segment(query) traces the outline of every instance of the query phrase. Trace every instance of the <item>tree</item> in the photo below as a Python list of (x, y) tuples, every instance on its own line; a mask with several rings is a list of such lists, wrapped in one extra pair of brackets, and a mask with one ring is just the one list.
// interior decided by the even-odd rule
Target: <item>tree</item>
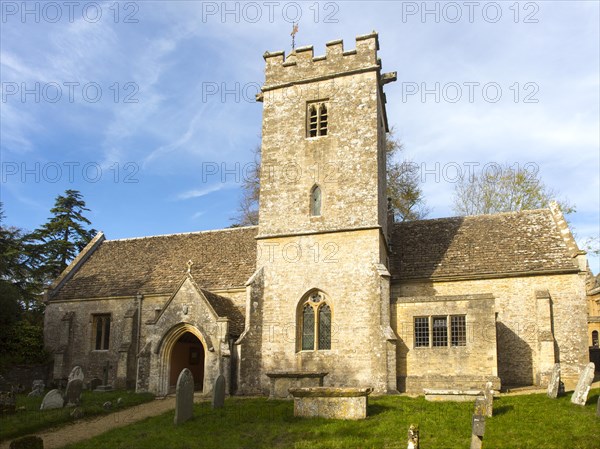
[[(399, 162), (393, 158), (402, 152), (403, 146), (394, 136), (393, 128), (386, 136), (387, 195), (391, 198), (391, 205), (396, 221), (412, 220), (424, 218), (430, 211), (426, 206), (419, 183), (419, 169), (417, 165), (407, 160)], [(260, 183), (260, 172), (261, 150), (260, 146), (256, 146), (253, 151), (254, 155), (254, 163), (248, 165), (242, 185), (242, 195), (238, 209), (238, 213), (234, 220), (232, 227), (258, 225), (258, 214)]]
[(395, 136), (393, 127), (386, 136), (386, 142), (387, 194), (391, 202), (391, 207), (396, 221), (403, 221), (423, 219), (429, 214), (430, 210), (426, 205), (420, 185), (420, 171), (418, 165), (411, 161), (407, 160), (400, 162), (394, 159), (403, 151), (403, 145)]
[(79, 252), (86, 246), (96, 233), (95, 229), (86, 229), (85, 225), (91, 225), (90, 221), (83, 215), (84, 211), (90, 211), (85, 207), (85, 203), (80, 192), (76, 190), (66, 190), (64, 195), (57, 195), (54, 207), (49, 211), (53, 214), (48, 222), (27, 236), (28, 252), (31, 256), (36, 271), (45, 284), (57, 278)]
[[(507, 164), (501, 165), (496, 164), (486, 166), (478, 173), (474, 173), (460, 178), (456, 185), (454, 195), (454, 211), (461, 215), (491, 214), (496, 213), (535, 209), (548, 207), (550, 201), (555, 200), (557, 193), (552, 189), (547, 187), (540, 178), (537, 170), (527, 170), (527, 166), (514, 168)], [(570, 204), (567, 200), (557, 201), (564, 214), (569, 214), (575, 212), (575, 206)]]

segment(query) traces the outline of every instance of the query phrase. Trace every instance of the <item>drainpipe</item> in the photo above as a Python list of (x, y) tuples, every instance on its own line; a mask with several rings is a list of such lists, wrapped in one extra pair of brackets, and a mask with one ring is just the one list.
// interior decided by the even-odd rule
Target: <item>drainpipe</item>
[(141, 328), (141, 322), (142, 302), (143, 296), (139, 291), (136, 295), (136, 299), (138, 303), (138, 309), (137, 330), (137, 335), (136, 354), (136, 358), (139, 354), (140, 350)]

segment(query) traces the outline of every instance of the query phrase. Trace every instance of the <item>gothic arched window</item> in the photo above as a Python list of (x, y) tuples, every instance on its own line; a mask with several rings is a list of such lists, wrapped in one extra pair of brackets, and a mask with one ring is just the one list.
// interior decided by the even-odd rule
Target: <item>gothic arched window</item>
[(298, 349), (303, 351), (310, 350), (327, 350), (331, 349), (332, 320), (332, 314), (331, 307), (325, 299), (324, 295), (319, 292), (313, 292), (301, 301), (298, 310), (298, 337), (300, 341)]
[(599, 334), (597, 330), (594, 330), (592, 333), (592, 346), (594, 347), (598, 347), (600, 343), (599, 340)]
[(321, 190), (319, 186), (314, 186), (311, 191), (310, 200), (310, 216), (321, 216)]

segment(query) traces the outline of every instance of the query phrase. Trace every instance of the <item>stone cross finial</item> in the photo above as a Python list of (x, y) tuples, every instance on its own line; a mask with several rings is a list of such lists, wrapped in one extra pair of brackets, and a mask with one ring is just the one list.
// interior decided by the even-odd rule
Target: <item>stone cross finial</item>
[(188, 269), (187, 267), (187, 273), (190, 274), (191, 274), (191, 270), (193, 263), (191, 259), (189, 261), (188, 259), (187, 265)]

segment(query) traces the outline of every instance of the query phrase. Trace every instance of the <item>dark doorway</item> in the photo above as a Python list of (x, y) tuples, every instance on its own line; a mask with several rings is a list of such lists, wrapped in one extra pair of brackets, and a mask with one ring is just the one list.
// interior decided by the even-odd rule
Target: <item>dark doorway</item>
[(197, 337), (190, 332), (186, 332), (175, 343), (171, 352), (170, 361), (170, 367), (169, 388), (170, 392), (174, 392), (176, 387), (177, 380), (180, 373), (184, 368), (188, 368), (192, 373), (196, 391), (202, 391), (203, 387), (204, 368), (205, 354), (203, 345)]

